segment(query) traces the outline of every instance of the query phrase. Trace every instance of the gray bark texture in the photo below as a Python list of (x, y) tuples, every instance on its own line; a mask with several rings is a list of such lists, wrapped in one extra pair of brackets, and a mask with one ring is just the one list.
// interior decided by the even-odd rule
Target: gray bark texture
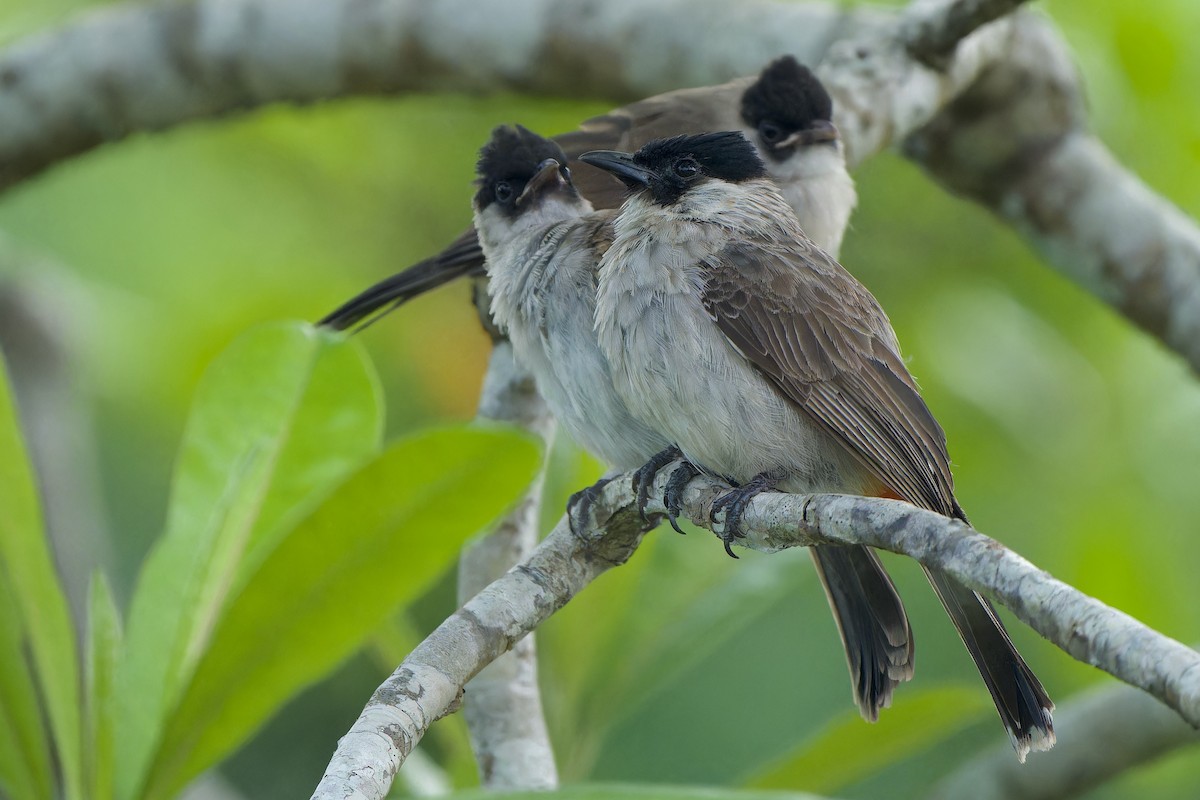
[[(464, 710), (482, 786), (500, 791), (553, 789), (558, 785), (557, 770), (543, 711), (539, 687), (535, 638), (532, 634), (518, 641), (511, 650), (487, 666), (465, 687)], [(514, 509), (488, 535), (472, 543), (461, 556), (459, 571), (458, 599), (461, 606), (531, 554), (538, 541), (544, 468)], [(478, 418), (515, 425), (540, 437), (548, 449), (554, 438), (555, 423), (529, 375), (514, 362), (511, 345), (506, 340), (495, 343), (481, 394)]]

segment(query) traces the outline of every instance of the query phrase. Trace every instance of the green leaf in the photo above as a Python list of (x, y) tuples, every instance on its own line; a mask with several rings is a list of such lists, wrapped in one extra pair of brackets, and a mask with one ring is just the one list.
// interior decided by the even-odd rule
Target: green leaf
[(511, 431), (475, 428), (442, 430), (417, 436), (396, 444), (349, 479), (277, 545), (230, 604), (175, 714), (171, 717), (151, 777), (147, 798), (166, 798), (240, 744), (291, 696), (324, 675), (362, 645), (396, 608), (417, 598), (455, 559), (464, 541), (510, 505), (534, 475), (540, 460), (537, 445), (527, 437)]
[(51, 799), (54, 795), (49, 748), (36, 699), (36, 688), (24, 654), (20, 611), (10, 591), (8, 578), (0, 569), (0, 797)]
[(252, 567), (296, 518), (319, 501), (329, 487), (377, 450), (381, 426), (381, 405), (375, 376), (359, 347), (300, 323), (279, 323), (258, 327), (240, 338), (210, 366), (198, 388), (176, 466), (166, 530), (145, 563), (131, 605), (127, 644), (118, 673), (117, 698), (122, 731), (117, 741), (117, 795), (127, 800), (136, 796), (162, 732), (165, 719), (177, 703), (229, 600)]
[(448, 800), (821, 800), (817, 796), (800, 792), (752, 791), (702, 786), (698, 787), (658, 785), (589, 784), (569, 787), (550, 792), (527, 792), (499, 793), (483, 790), (458, 792), (448, 796)]
[[(681, 573), (695, 579), (685, 588), (670, 586), (677, 592), (674, 598), (657, 596), (662, 588), (650, 586), (657, 581), (642, 582), (627, 620), (631, 633), (622, 640), (614, 635), (610, 652), (622, 654), (604, 675), (593, 675), (597, 689), (592, 713), (617, 719), (633, 713), (648, 697), (677, 681), (680, 676), (743, 632), (753, 619), (769, 609), (795, 587), (815, 575), (807, 564), (797, 565), (796, 559), (759, 558), (730, 569), (726, 563), (719, 572), (698, 578), (695, 573)], [(620, 705), (602, 701), (604, 697), (622, 696)], [(663, 568), (650, 570), (653, 576), (662, 576)], [(702, 538), (710, 533), (695, 529)]]
[(823, 731), (788, 755), (749, 779), (746, 784), (755, 788), (802, 788), (816, 792), (838, 790), (892, 764), (900, 762), (950, 737), (988, 713), (992, 706), (986, 693), (977, 687), (959, 687), (955, 686), (915, 692), (897, 692), (894, 706), (882, 713), (878, 722), (872, 725), (865, 722), (853, 711), (836, 717)]
[(120, 652), (122, 634), (119, 614), (106, 577), (101, 571), (93, 574), (89, 589), (87, 647), (88, 659), (85, 677), (86, 718), (89, 746), (85, 753), (88, 771), (87, 781), (91, 800), (110, 800), (114, 795), (114, 738), (116, 730), (115, 715), (115, 674)]
[[(39, 499), (23, 443), (5, 369), (0, 362), (0, 510), (0, 575), (7, 583), (22, 622), (14, 629), (26, 635), (37, 681), (56, 746), (67, 800), (82, 797), (81, 736), (78, 663), (73, 624), (44, 534)], [(40, 725), (35, 731), (27, 728), (17, 731), (18, 739), (28, 744), (41, 736)], [(14, 674), (23, 668), (13, 664), (14, 681), (22, 680)], [(23, 712), (12, 711), (22, 719)], [(26, 758), (34, 757), (27, 749)]]

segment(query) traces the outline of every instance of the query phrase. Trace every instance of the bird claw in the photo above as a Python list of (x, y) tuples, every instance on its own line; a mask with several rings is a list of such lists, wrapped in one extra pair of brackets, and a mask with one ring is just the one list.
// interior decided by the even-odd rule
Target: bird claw
[(726, 512), (722, 530), (719, 536), (723, 543), (727, 554), (734, 559), (739, 557), (732, 552), (731, 545), (740, 539), (747, 535), (741, 530), (743, 514), (750, 501), (759, 494), (772, 488), (774, 481), (767, 473), (761, 473), (745, 484), (733, 489), (714, 500), (710, 512), (710, 520), (716, 523), (716, 517), (722, 511)]
[(635, 471), (632, 481), (632, 488), (637, 497), (637, 506), (640, 517), (645, 522), (649, 521), (645, 510), (650, 498), (650, 492), (659, 471), (665, 466), (673, 461), (682, 458), (682, 453), (678, 448), (672, 445), (651, 457), (642, 467)]
[(672, 473), (664, 490), (663, 501), (667, 509), (667, 515), (669, 523), (674, 530), (681, 534), (686, 534), (678, 525), (677, 520), (682, 511), (682, 496), (686, 487), (701, 471), (685, 459)]
[(570, 529), (573, 534), (578, 537), (588, 527), (592, 507), (607, 484), (612, 481), (614, 477), (603, 477), (593, 484), (571, 495), (567, 504), (566, 512)]

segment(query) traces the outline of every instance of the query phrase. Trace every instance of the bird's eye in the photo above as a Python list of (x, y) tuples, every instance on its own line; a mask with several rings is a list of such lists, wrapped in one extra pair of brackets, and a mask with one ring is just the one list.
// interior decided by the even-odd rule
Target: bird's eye
[(564, 179), (570, 182), (572, 179), (571, 173), (569, 169), (565, 164), (560, 168)]
[(514, 190), (511, 184), (507, 181), (498, 181), (494, 186), (494, 195), (497, 201), (501, 203), (507, 203), (514, 197)]
[(674, 166), (674, 171), (678, 176), (686, 179), (694, 177), (700, 170), (699, 166), (695, 160), (690, 157), (686, 157), (679, 160)]
[(775, 144), (781, 141), (785, 138), (785, 132), (783, 128), (775, 122), (768, 120), (762, 120), (758, 126), (758, 132), (765, 144)]

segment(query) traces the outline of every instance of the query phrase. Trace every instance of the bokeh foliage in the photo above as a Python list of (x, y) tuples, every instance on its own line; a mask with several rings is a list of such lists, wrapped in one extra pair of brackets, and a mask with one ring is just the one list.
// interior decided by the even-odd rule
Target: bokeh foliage
[[(23, 268), (21, 259), (0, 258), (0, 277), (46, 288), (56, 301), (76, 393), (94, 419), (110, 563), (102, 563), (126, 619), (138, 567), (164, 524), (174, 455), (205, 366), (243, 331), (265, 320), (319, 316), (360, 288), (438, 249), (467, 223), (474, 152), (494, 124), (513, 121), (552, 134), (605, 107), (595, 101), (509, 97), (413, 96), (264, 111), (123, 142), (74, 161), (0, 198), (3, 243), (54, 261)], [(887, 307), (930, 404), (948, 432), (960, 496), (977, 526), (1067, 581), (1182, 641), (1200, 642), (1200, 492), (1200, 384), (1181, 362), (1085, 293), (1043, 266), (1014, 235), (982, 211), (942, 193), (908, 163), (887, 154), (867, 162), (857, 175), (862, 199), (842, 258)], [(605, 576), (542, 629), (543, 683), (560, 764), (566, 779), (742, 786), (774, 769), (794, 777), (791, 788), (854, 797), (919, 797), (936, 778), (1003, 735), (965, 654), (915, 566), (890, 558), (917, 632), (919, 669), (891, 712), (915, 725), (920, 745), (894, 752), (887, 719), (873, 728), (856, 722), (835, 629), (803, 552), (730, 561), (703, 533), (685, 537), (656, 533), (630, 564)], [(1085, 76), (1094, 128), (1121, 160), (1188, 213), (1200, 217), (1200, 53), (1190, 41), (1200, 26), (1200, 7), (1190, 0), (1122, 4), (1051, 0), (1042, 6), (1059, 23)], [(296, 797), (310, 791), (334, 744), (393, 661), (450, 611), (454, 591), (445, 577), (406, 616), (389, 624), (372, 650), (291, 705), (223, 767), (225, 777), (249, 798)], [(471, 417), (488, 351), (462, 285), (415, 302), (360, 337), (382, 379), (388, 438)], [(1192, 798), (1200, 778), (1196, 754), (1185, 751), (1093, 793), (1092, 797)], [(1061, 705), (1078, 689), (1107, 679), (1013, 624), (1014, 638)], [(78, 0), (10, 0), (0, 8), (0, 42), (45, 27), (89, 4)], [(547, 521), (599, 467), (564, 444), (553, 453)], [(474, 782), (459, 718), (436, 725), (425, 747), (460, 786)], [(103, 620), (105, 603), (93, 593), (94, 611)], [(864, 760), (864, 748), (895, 754)], [(31, 782), (47, 767), (29, 763)]]

